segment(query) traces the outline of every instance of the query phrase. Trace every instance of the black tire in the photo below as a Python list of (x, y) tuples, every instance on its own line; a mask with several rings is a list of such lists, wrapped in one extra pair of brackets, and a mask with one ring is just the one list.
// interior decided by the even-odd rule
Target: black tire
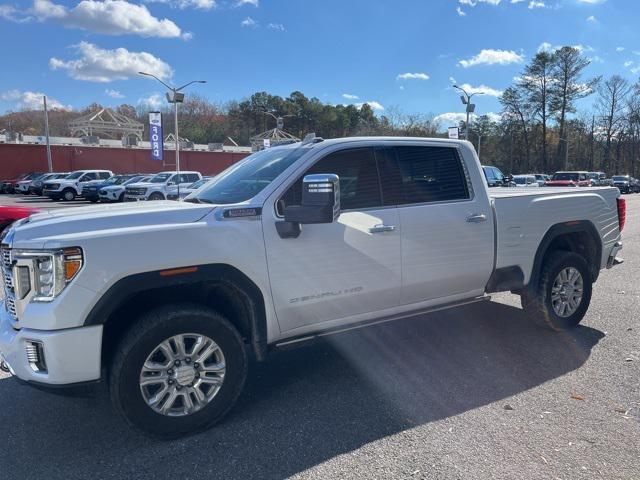
[(92, 198), (88, 200), (92, 203), (98, 203), (99, 200), (94, 198)]
[(124, 202), (125, 193), (123, 191), (118, 198), (117, 201), (118, 202)]
[[(155, 309), (142, 316), (124, 336), (112, 361), (109, 377), (110, 394), (113, 405), (129, 425), (153, 436), (167, 439), (180, 437), (206, 429), (223, 418), (234, 405), (244, 386), (248, 367), (247, 355), (244, 342), (236, 328), (225, 318), (212, 309), (193, 304), (172, 304)], [(222, 385), (209, 404), (198, 411), (187, 416), (171, 417), (155, 412), (144, 400), (139, 383), (141, 368), (150, 353), (164, 340), (182, 333), (195, 333), (207, 336), (216, 342), (224, 354), (226, 370)]]
[(62, 191), (62, 200), (66, 201), (70, 201), (74, 200), (76, 196), (76, 192), (72, 189), (68, 188)]
[(153, 201), (164, 200), (165, 198), (163, 194), (159, 192), (154, 192), (150, 194), (148, 198), (149, 201)]
[[(546, 256), (544, 262), (537, 287), (533, 295), (529, 290), (521, 295), (521, 305), (528, 318), (538, 325), (556, 331), (564, 331), (575, 327), (581, 322), (587, 311), (590, 303), (592, 292), (592, 277), (586, 260), (579, 254), (566, 251), (554, 251)], [(582, 298), (575, 312), (567, 317), (562, 317), (555, 312), (551, 300), (552, 289), (555, 279), (562, 270), (569, 267), (573, 267), (579, 272), (583, 280), (583, 289)]]

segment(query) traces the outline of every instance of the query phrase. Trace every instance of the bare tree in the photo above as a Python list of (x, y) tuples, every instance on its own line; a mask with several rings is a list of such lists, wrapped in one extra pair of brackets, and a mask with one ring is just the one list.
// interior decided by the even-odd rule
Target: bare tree
[(551, 54), (545, 51), (541, 51), (536, 54), (529, 65), (526, 66), (524, 71), (518, 81), (518, 86), (523, 89), (526, 93), (527, 102), (540, 121), (541, 129), (541, 166), (543, 171), (547, 172), (548, 162), (548, 157), (547, 148), (548, 142), (547, 135), (548, 123), (554, 112), (553, 108), (551, 91), (550, 90), (554, 81), (552, 69), (553, 65), (553, 59)]
[(612, 143), (622, 131), (625, 117), (626, 98), (631, 90), (631, 86), (627, 80), (618, 75), (613, 75), (598, 87), (598, 96), (596, 105), (602, 121), (602, 132), (605, 142), (601, 166), (603, 170), (610, 168)]
[(530, 128), (532, 113), (530, 106), (526, 101), (524, 89), (511, 86), (504, 91), (500, 99), (503, 109), (503, 113), (505, 120), (513, 124), (517, 127), (513, 129), (521, 135), (524, 143), (525, 151), (525, 161), (521, 168), (525, 171), (531, 166), (530, 155)]
[(550, 86), (550, 92), (552, 109), (557, 112), (558, 128), (558, 137), (566, 141), (558, 141), (555, 157), (555, 165), (561, 165), (565, 154), (563, 150), (568, 148), (565, 129), (566, 114), (575, 113), (575, 102), (580, 99), (592, 94), (595, 87), (599, 81), (599, 77), (590, 79), (583, 83), (580, 82), (583, 70), (590, 64), (589, 60), (583, 56), (577, 48), (565, 46), (556, 50), (553, 54), (551, 72), (554, 80)]

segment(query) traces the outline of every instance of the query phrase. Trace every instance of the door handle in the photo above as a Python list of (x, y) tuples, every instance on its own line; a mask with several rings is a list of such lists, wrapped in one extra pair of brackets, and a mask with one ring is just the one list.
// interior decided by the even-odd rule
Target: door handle
[(486, 221), (487, 219), (486, 215), (482, 214), (471, 214), (473, 215), (469, 215), (466, 219), (467, 222), (472, 223), (478, 223)]
[(390, 232), (395, 230), (397, 228), (394, 226), (381, 225), (377, 225), (369, 228), (368, 231), (373, 234), (376, 233)]

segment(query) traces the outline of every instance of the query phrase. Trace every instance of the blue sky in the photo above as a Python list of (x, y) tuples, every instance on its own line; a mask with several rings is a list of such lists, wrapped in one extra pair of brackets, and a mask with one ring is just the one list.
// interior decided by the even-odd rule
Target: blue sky
[[(640, 7), (638, 0), (330, 0), (315, 2), (308, 0), (28, 0), (0, 0), (0, 42), (3, 46), (0, 82), (0, 112), (34, 105), (40, 93), (46, 93), (54, 105), (81, 107), (94, 101), (107, 105), (160, 101), (162, 89), (152, 81), (134, 74), (142, 68), (177, 84), (196, 79), (207, 79), (207, 84), (190, 87), (214, 101), (239, 99), (261, 90), (285, 96), (296, 89), (329, 103), (372, 102), (381, 114), (397, 107), (407, 113), (443, 114), (446, 124), (462, 107), (451, 80), (498, 95), (508, 85), (539, 48), (577, 44), (592, 61), (586, 72), (590, 75), (620, 74), (635, 82), (640, 77)], [(486, 95), (476, 100), (479, 114), (500, 111), (497, 96)]]

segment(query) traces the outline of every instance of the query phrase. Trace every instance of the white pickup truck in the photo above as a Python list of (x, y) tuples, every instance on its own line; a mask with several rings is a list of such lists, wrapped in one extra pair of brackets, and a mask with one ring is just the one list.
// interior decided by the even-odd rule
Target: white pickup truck
[(261, 361), (271, 349), (302, 343), (331, 333), (488, 299), (491, 292), (510, 291), (521, 296), (523, 307), (532, 320), (557, 331), (576, 326), (586, 313), (599, 271), (617, 264), (626, 207), (616, 188), (541, 189), (488, 189), (474, 147), (466, 141), (414, 138), (356, 138), (325, 140), (311, 137), (300, 143), (264, 150), (248, 157), (181, 202), (147, 202), (57, 210), (18, 221), (4, 235), (1, 252), (5, 297), (0, 313), (0, 349), (4, 366), (23, 381), (39, 386), (60, 387), (105, 380), (116, 408), (131, 425), (156, 436), (175, 437), (208, 427), (228, 412), (241, 392), (247, 375), (249, 350)]

